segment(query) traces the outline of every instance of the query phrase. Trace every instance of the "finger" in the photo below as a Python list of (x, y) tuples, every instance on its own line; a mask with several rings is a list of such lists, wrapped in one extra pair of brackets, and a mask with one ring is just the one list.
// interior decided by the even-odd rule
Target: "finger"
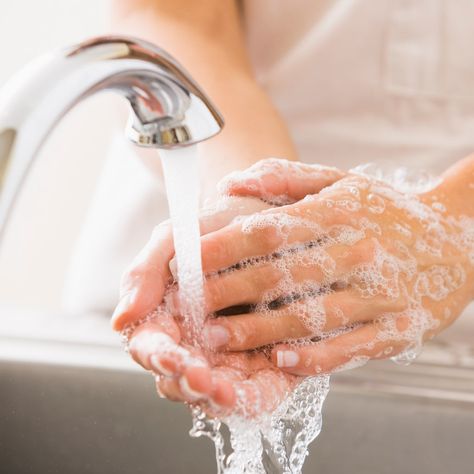
[(204, 338), (210, 348), (222, 351), (244, 351), (257, 348), (271, 343), (294, 338), (300, 338), (310, 335), (310, 331), (294, 313), (285, 311), (275, 315), (271, 315), (259, 313), (246, 314), (235, 316), (218, 318), (207, 324), (204, 330)]
[(157, 377), (156, 382), (156, 388), (158, 393), (161, 397), (166, 398), (172, 401), (188, 401), (186, 396), (182, 392), (178, 378), (172, 377)]
[(230, 380), (218, 378), (214, 380), (213, 389), (211, 395), (211, 399), (214, 405), (216, 405), (221, 409), (225, 411), (231, 409), (235, 406), (236, 400), (236, 396), (233, 384)]
[(206, 367), (207, 363), (195, 348), (186, 348), (179, 344), (179, 330), (174, 322), (171, 330), (165, 328), (155, 321), (151, 323), (146, 323), (142, 325), (135, 331), (130, 339), (129, 348), (129, 352), (133, 359), (147, 370), (151, 370), (156, 373), (171, 376), (180, 375), (189, 367)]
[(250, 305), (273, 300), (294, 294), (307, 294), (311, 289), (316, 290), (323, 286), (329, 286), (340, 280), (348, 280), (347, 274), (351, 271), (354, 266), (370, 262), (373, 258), (374, 253), (373, 244), (368, 240), (362, 240), (351, 246), (341, 245), (333, 245), (322, 248), (318, 245), (284, 253), (270, 261), (245, 266), (242, 264), (235, 270), (208, 275), (205, 285), (206, 308), (208, 312), (214, 312), (226, 308), (239, 305)]
[(199, 401), (204, 402), (209, 401), (212, 405), (205, 411), (210, 412), (214, 415), (221, 415), (235, 406), (236, 397), (233, 385), (236, 379), (225, 375), (225, 371), (219, 373), (217, 369), (214, 375), (215, 381), (207, 374), (204, 378), (200, 375), (194, 374), (194, 377), (188, 373), (186, 376), (179, 377), (157, 377), (156, 382), (156, 387), (160, 396), (167, 398), (173, 401), (179, 401), (191, 403)]
[(246, 378), (241, 371), (232, 368), (223, 366), (221, 367), (213, 367), (212, 370), (213, 390), (209, 399), (209, 405), (206, 409), (206, 412), (212, 416), (221, 416), (223, 415), (235, 407), (236, 400), (235, 383)]
[[(265, 383), (271, 383), (276, 387), (280, 387), (282, 393), (287, 389), (287, 385), (281, 386), (281, 381), (277, 382), (261, 375), (275, 370), (265, 355), (261, 353), (232, 353), (230, 354), (216, 354), (215, 362), (225, 365), (213, 367), (212, 372), (213, 383), (215, 388), (211, 396), (211, 406), (205, 408), (207, 412), (217, 416), (227, 413), (229, 409), (236, 410), (242, 414), (248, 414), (247, 404), (254, 403), (257, 398), (264, 399)], [(259, 404), (259, 406), (268, 407), (273, 405), (272, 396), (266, 397), (269, 402), (265, 405)], [(291, 380), (292, 376), (284, 375), (284, 379)], [(239, 401), (239, 408), (235, 407)], [(261, 374), (257, 378), (255, 374)], [(265, 378), (266, 382), (261, 383)]]
[[(231, 197), (223, 196), (211, 207), (201, 210), (200, 221), (200, 231), (202, 236), (215, 231), (227, 225), (238, 216), (243, 216), (269, 209), (269, 205), (258, 199), (251, 197)], [(175, 257), (173, 257), (168, 265), (172, 274), (176, 279), (177, 271), (177, 266)]]
[(220, 274), (215, 274), (208, 277), (205, 282), (204, 287), (206, 303), (206, 310), (210, 313), (233, 306), (248, 304), (255, 304), (261, 301), (262, 295), (269, 290), (277, 288), (278, 284), (284, 275), (280, 269), (271, 263), (261, 265), (251, 266), (243, 269)]
[(267, 355), (262, 351), (248, 351), (246, 352), (208, 352), (207, 355), (213, 371), (219, 369), (225, 369), (226, 373), (245, 378), (258, 371), (269, 368), (274, 368), (270, 360), (269, 362)]
[(133, 262), (131, 267), (122, 277), (120, 301), (112, 317), (112, 325), (115, 330), (120, 331), (126, 326), (141, 319), (154, 310), (162, 301), (166, 287), (170, 280), (171, 275), (167, 264), (174, 253), (170, 223), (166, 221), (155, 228), (149, 241)]
[(252, 418), (266, 412), (271, 412), (283, 401), (294, 386), (296, 382), (296, 378), (288, 376), (280, 371), (269, 369), (265, 369), (252, 374), (247, 380), (235, 382), (235, 389), (237, 396), (235, 404), (235, 410), (243, 416)]
[[(323, 199), (309, 202), (302, 201), (295, 204), (267, 210), (253, 215), (202, 237), (201, 242), (203, 271), (207, 274), (236, 266), (241, 263), (270, 257), (283, 251), (294, 249), (300, 246), (320, 244), (328, 241), (344, 243), (344, 239), (349, 241), (360, 240), (356, 230), (348, 225), (349, 211), (340, 209), (331, 210)], [(330, 235), (324, 230), (332, 227)]]
[(389, 339), (385, 338), (376, 323), (369, 323), (336, 337), (300, 347), (294, 347), (286, 345), (275, 347), (272, 351), (272, 359), (275, 365), (284, 371), (297, 375), (311, 375), (329, 373), (336, 370), (360, 365), (371, 359), (392, 357), (406, 348), (409, 343), (404, 337)]
[(279, 208), (281, 212), (273, 210), (266, 211), (252, 215), (249, 221), (235, 223), (204, 236), (201, 241), (203, 273), (210, 273), (231, 267), (239, 263), (256, 257), (269, 256), (273, 253), (278, 251), (284, 246), (315, 241), (321, 236), (321, 230), (318, 225), (304, 218), (292, 216), (287, 213), (285, 208)]
[(157, 377), (156, 384), (159, 394), (174, 401), (179, 401), (194, 402), (200, 400), (207, 400), (214, 389), (209, 368), (205, 367), (188, 367), (181, 376), (177, 377), (163, 376), (165, 377)]
[(258, 197), (273, 202), (293, 202), (303, 199), (306, 195), (318, 193), (322, 189), (332, 184), (345, 176), (344, 172), (335, 168), (316, 165), (311, 165), (274, 158), (270, 158), (257, 163), (246, 170), (233, 173), (223, 179), (218, 185), (220, 192), (231, 195), (242, 195)]
[(180, 382), (184, 394), (194, 397), (197, 399), (206, 398), (214, 391), (210, 367), (205, 366), (201, 367), (190, 366), (185, 369)]
[(227, 384), (226, 389), (231, 396), (226, 399), (224, 404), (218, 402), (217, 397), (213, 396), (211, 405), (205, 410), (215, 416), (219, 416), (226, 413), (230, 409), (239, 415), (252, 418), (265, 412), (273, 410), (285, 397), (293, 385), (293, 377), (270, 368), (262, 369), (253, 373), (247, 377), (238, 371), (222, 368), (213, 370), (214, 377), (221, 383)]
[(180, 341), (180, 330), (173, 318), (165, 313), (160, 313), (151, 321), (142, 324), (135, 329), (128, 340), (128, 350), (132, 358), (146, 369), (151, 371), (150, 356), (154, 353), (153, 351), (160, 345), (157, 339), (161, 334), (167, 343), (177, 345)]
[(331, 293), (314, 298), (308, 298), (291, 304), (281, 309), (233, 316), (221, 317), (209, 321), (204, 330), (204, 338), (209, 347), (216, 350), (237, 351), (244, 351), (293, 339), (322, 335), (326, 332), (349, 325), (371, 321), (386, 313), (402, 311), (406, 306), (406, 302), (401, 298), (391, 300), (381, 296), (365, 299), (361, 298), (357, 291), (349, 289)]
[[(162, 302), (165, 290), (172, 276), (170, 270), (170, 260), (174, 254), (174, 246), (170, 221), (166, 221), (155, 228), (149, 241), (133, 262), (131, 268), (122, 276), (121, 293), (121, 299), (112, 317), (112, 325), (115, 330), (120, 331), (128, 324), (138, 321), (156, 308)], [(215, 231), (231, 222), (236, 216), (248, 214), (266, 209), (268, 205), (256, 199), (250, 198), (230, 198), (219, 201), (214, 207), (202, 211), (200, 218), (200, 231), (202, 235)]]

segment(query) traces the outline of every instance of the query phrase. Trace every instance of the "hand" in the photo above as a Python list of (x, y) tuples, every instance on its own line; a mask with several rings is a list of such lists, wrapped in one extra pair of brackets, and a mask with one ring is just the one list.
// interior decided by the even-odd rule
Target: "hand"
[[(171, 224), (169, 220), (160, 224), (155, 228), (149, 241), (137, 256), (122, 277), (120, 292), (120, 301), (112, 317), (112, 326), (117, 331), (121, 331), (129, 325), (136, 324), (161, 305), (167, 287), (172, 283), (173, 279), (169, 264), (174, 255), (174, 248)], [(215, 205), (202, 211), (200, 218), (200, 229), (202, 235), (219, 229), (230, 223), (237, 216), (251, 214), (271, 207), (259, 199), (248, 197), (222, 197)]]
[[(280, 374), (263, 354), (238, 354), (232, 355), (207, 353), (186, 343), (180, 316), (168, 313), (162, 303), (167, 289), (172, 282), (172, 272), (173, 264), (170, 260), (174, 253), (171, 225), (168, 221), (156, 228), (149, 242), (122, 278), (121, 299), (112, 319), (114, 329), (121, 331), (130, 327), (129, 352), (135, 361), (155, 374), (158, 393), (172, 400), (192, 402), (198, 402), (211, 414), (221, 414), (230, 409), (252, 416), (256, 414), (255, 410), (271, 410), (292, 386), (295, 377)], [(245, 197), (222, 197), (214, 207), (202, 212), (200, 226), (202, 233), (211, 232), (228, 224), (237, 216), (249, 214), (271, 207), (261, 200)], [(153, 318), (146, 317), (154, 311)], [(268, 384), (273, 387), (273, 391), (268, 389)]]
[(324, 373), (369, 359), (391, 357), (409, 348), (417, 347), (426, 339), (432, 337), (455, 320), (472, 297), (473, 221), (454, 215), (447, 205), (449, 201), (441, 187), (420, 195), (409, 195), (395, 191), (391, 186), (362, 175), (349, 175), (319, 192), (318, 188), (311, 192), (311, 169), (307, 168), (306, 198), (301, 201), (303, 190), (292, 175), (286, 182), (279, 174), (284, 163), (269, 163), (263, 179), (244, 178), (240, 184), (234, 182), (230, 187), (231, 192), (259, 194), (268, 199), (258, 186), (272, 178), (282, 183), (290, 205), (261, 212), (202, 237), (203, 268), (207, 275), (206, 288), (208, 311), (212, 313), (230, 306), (245, 305), (253, 309), (248, 313), (209, 319), (205, 331), (209, 344), (221, 351), (245, 351), (274, 344), (271, 360), (282, 370), (297, 375)]
[(162, 396), (175, 401), (182, 401), (200, 404), (207, 413), (214, 416), (223, 415), (231, 411), (245, 416), (252, 417), (264, 411), (271, 411), (281, 402), (297, 382), (298, 378), (276, 369), (263, 352), (244, 352), (232, 354), (210, 352), (188, 345), (185, 340), (180, 318), (174, 318), (161, 307), (151, 320), (139, 326), (134, 332), (130, 340), (129, 350), (133, 359), (156, 376), (156, 385), (158, 393)]
[[(250, 414), (259, 406), (263, 409), (272, 409), (296, 382), (296, 378), (276, 370), (264, 354), (206, 354), (185, 344), (179, 319), (167, 314), (162, 304), (156, 316), (150, 321), (136, 328), (130, 340), (130, 352), (133, 358), (146, 369), (152, 371), (158, 376), (157, 387), (160, 393), (171, 399), (193, 401), (197, 399), (206, 404), (208, 411), (231, 408)], [(113, 323), (115, 329), (121, 330), (130, 325), (136, 324), (161, 304), (165, 291), (172, 279), (168, 262), (173, 253), (173, 248), (169, 223), (158, 227), (150, 241), (123, 278), (122, 299), (114, 314)], [(270, 206), (254, 199), (233, 197), (224, 200), (222, 205), (216, 211), (207, 213), (201, 220), (201, 232), (210, 232), (222, 227), (238, 215), (243, 216)], [(319, 174), (315, 173), (316, 167), (290, 167), (285, 165), (291, 186), (299, 183), (302, 190), (309, 188), (314, 192), (342, 177), (342, 173), (330, 168), (319, 168)], [(257, 189), (274, 200), (286, 194), (285, 183), (272, 167), (269, 173), (264, 173), (264, 184)], [(238, 194), (241, 180), (235, 175), (228, 179), (225, 186), (230, 194)], [(251, 179), (262, 175), (262, 170), (257, 163), (246, 175)], [(269, 160), (262, 163), (264, 168), (272, 161), (276, 165), (286, 163), (281, 160)], [(208, 403), (214, 404), (212, 410)]]

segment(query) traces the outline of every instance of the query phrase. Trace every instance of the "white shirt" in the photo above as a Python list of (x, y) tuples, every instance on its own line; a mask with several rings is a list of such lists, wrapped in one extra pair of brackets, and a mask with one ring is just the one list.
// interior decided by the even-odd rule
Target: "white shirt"
[(316, 162), (347, 168), (363, 162), (385, 159), (438, 172), (447, 168), (450, 164), (474, 151), (474, 56), (473, 39), (474, 3), (470, 0), (315, 0), (246, 0), (245, 17), (249, 50), (259, 79), (286, 120), (303, 161)]

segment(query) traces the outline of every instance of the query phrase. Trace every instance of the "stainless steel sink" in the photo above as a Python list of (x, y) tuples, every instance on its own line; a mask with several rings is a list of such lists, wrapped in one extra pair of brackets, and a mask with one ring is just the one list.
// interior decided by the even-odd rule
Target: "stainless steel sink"
[[(89, 341), (84, 338), (84, 321), (80, 330), (70, 321), (63, 327), (69, 327), (68, 332), (47, 337), (39, 318), (30, 336), (11, 331), (0, 336), (0, 472), (7, 474), (40, 473), (82, 474), (195, 473), (209, 474), (215, 471), (213, 448), (208, 440), (189, 438), (190, 416), (184, 406), (160, 399), (155, 395), (152, 378), (133, 366), (120, 348), (116, 339), (106, 336)], [(462, 356), (447, 354), (447, 349), (432, 346), (418, 362), (409, 367), (401, 367), (391, 363), (373, 363), (363, 368), (335, 375), (325, 407), (323, 432), (312, 445), (304, 473), (359, 474), (441, 473), (468, 474), (474, 473), (474, 372), (469, 351)], [(96, 333), (109, 334), (104, 323)]]

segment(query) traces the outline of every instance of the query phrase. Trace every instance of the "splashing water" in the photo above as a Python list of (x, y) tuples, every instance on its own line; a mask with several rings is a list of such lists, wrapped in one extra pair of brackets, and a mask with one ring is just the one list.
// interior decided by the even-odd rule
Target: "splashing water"
[[(321, 431), (322, 419), (321, 413), (323, 403), (329, 390), (329, 376), (317, 376), (306, 378), (273, 413), (265, 413), (257, 418), (251, 419), (233, 415), (222, 420), (208, 418), (198, 406), (192, 407), (193, 423), (190, 435), (194, 437), (207, 436), (213, 441), (216, 451), (217, 469), (219, 474), (267, 473), (295, 474), (300, 473), (308, 451), (308, 446)], [(205, 316), (204, 309), (203, 282), (198, 214), (199, 199), (197, 147), (187, 147), (171, 151), (160, 151), (164, 172), (176, 254), (180, 304), (182, 312), (186, 316), (188, 328), (197, 344), (201, 342), (200, 336)], [(230, 442), (226, 442), (225, 430), (230, 434)]]
[[(322, 407), (329, 389), (329, 375), (305, 378), (273, 413), (266, 413), (255, 419), (249, 419), (235, 415), (226, 418), (221, 421), (210, 419), (196, 406), (193, 410), (193, 427), (190, 432), (192, 437), (207, 436), (215, 443), (218, 474), (263, 474), (267, 473), (284, 474), (300, 474), (305, 459), (308, 453), (308, 446), (320, 433), (322, 425)], [(227, 437), (224, 432), (225, 428), (230, 433)]]

